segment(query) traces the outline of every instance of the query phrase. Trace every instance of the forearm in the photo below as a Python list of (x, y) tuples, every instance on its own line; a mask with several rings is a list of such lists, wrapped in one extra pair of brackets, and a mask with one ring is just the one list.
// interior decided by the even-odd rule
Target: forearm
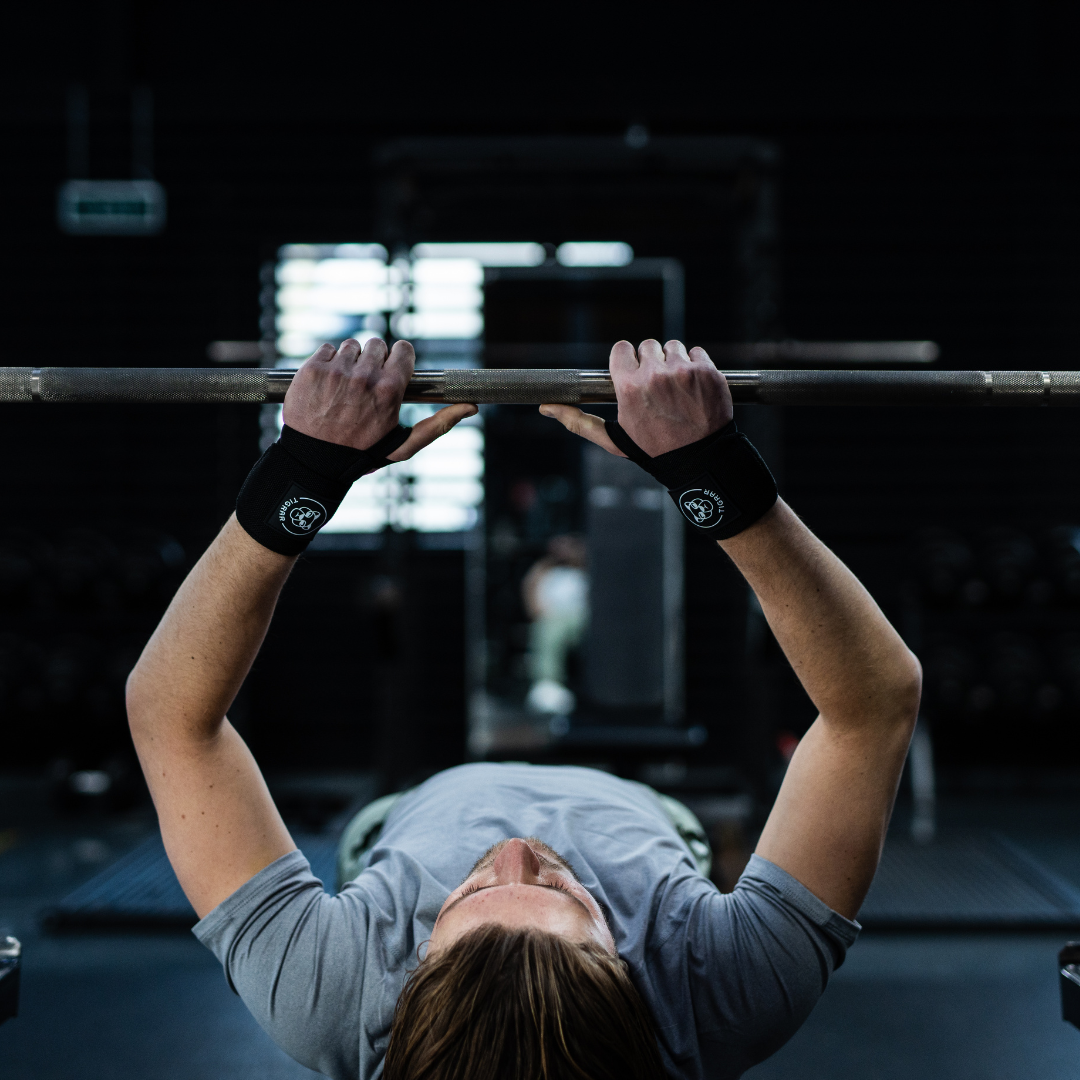
[(775, 636), (820, 714), (797, 748), (757, 846), (757, 853), (787, 871), (835, 910), (854, 919), (875, 872), (919, 702), (921, 675), (919, 664), (854, 575), (802, 523), (782, 500), (758, 523), (722, 544), (754, 589)]
[(296, 559), (279, 555), (256, 543), (232, 517), (187, 577), (147, 645), (128, 681), (128, 715), (136, 741), (143, 732), (189, 741), (205, 741), (219, 732), (227, 711), (248, 672), (263, 641), (281, 589)]
[(842, 727), (876, 722), (912, 722), (917, 711), (921, 681), (921, 667), (868, 593), (847, 567), (809, 531), (782, 499), (768, 514), (748, 530), (720, 543), (756, 593), (768, 623), (802, 684), (827, 723)]
[[(543, 405), (541, 411), (610, 452), (629, 456), (676, 494), (682, 513), (705, 530), (725, 525), (726, 501), (713, 493), (699, 510), (681, 500), (698, 488), (691, 467), (716, 483), (753, 524), (719, 543), (753, 588), (777, 640), (821, 714), (797, 747), (756, 851), (799, 880), (834, 910), (854, 918), (872, 879), (918, 707), (921, 682), (921, 667), (855, 577), (775, 496), (775, 483), (751, 448), (722, 440), (733, 410), (728, 386), (703, 350), (649, 340), (636, 351), (624, 341), (612, 349), (611, 370), (619, 402), (619, 441), (601, 418), (564, 405)], [(728, 486), (742, 489), (738, 500)]]

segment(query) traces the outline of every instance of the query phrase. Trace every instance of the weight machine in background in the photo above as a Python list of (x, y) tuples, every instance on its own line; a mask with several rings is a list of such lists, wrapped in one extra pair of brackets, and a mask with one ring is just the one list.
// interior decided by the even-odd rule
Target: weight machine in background
[[(477, 755), (598, 753), (688, 746), (684, 714), (682, 522), (663, 490), (631, 464), (586, 445), (552, 420), (538, 416), (534, 405), (486, 405), (485, 557), (478, 561), (474, 603), (483, 595), (483, 607), (471, 622), (484, 666), (470, 700), (470, 750)], [(585, 360), (603, 363), (613, 338), (682, 337), (684, 296), (682, 266), (674, 260), (644, 258), (621, 267), (540, 267), (488, 270), (485, 276), (485, 363), (515, 368), (572, 369)], [(522, 596), (523, 579), (559, 534), (578, 534), (585, 540), (590, 612), (583, 639), (571, 655), (569, 687), (577, 701), (570, 715), (545, 714), (526, 707), (529, 627)], [(610, 404), (598, 411), (615, 416)]]
[[(633, 500), (651, 484), (600, 458), (532, 406), (485, 405), (486, 472), (483, 525), (468, 553), (469, 748), (472, 755), (610, 764), (636, 776), (646, 764), (694, 752), (692, 763), (713, 789), (719, 760), (735, 766), (724, 776), (764, 771), (730, 759), (732, 739), (716, 736), (739, 729), (746, 594), (741, 581), (721, 567), (708, 588), (715, 617), (695, 626), (694, 655), (688, 664), (683, 654), (682, 534), (662, 499)], [(377, 150), (376, 236), (392, 254), (420, 242), (528, 238), (547, 243), (549, 260), (537, 267), (489, 268), (484, 275), (484, 368), (604, 368), (612, 340), (681, 336), (689, 329), (698, 341), (754, 341), (778, 335), (776, 148), (760, 140), (731, 138), (628, 138), (401, 139)], [(569, 680), (578, 705), (570, 717), (553, 717), (526, 709), (529, 625), (521, 598), (522, 579), (555, 535), (583, 533), (589, 550), (591, 620), (583, 641), (569, 658)], [(561, 267), (554, 257), (557, 244), (573, 240), (619, 240), (633, 248), (634, 261), (623, 267)], [(730, 686), (725, 708), (717, 710), (712, 692), (719, 663)], [(592, 496), (600, 488), (628, 494), (618, 508)], [(433, 349), (420, 346), (419, 362), (438, 368)], [(635, 655), (654, 658), (629, 675)]]

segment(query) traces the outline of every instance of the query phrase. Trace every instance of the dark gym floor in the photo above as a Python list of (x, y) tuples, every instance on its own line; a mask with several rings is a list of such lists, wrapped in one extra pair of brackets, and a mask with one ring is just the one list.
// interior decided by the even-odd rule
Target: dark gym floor
[[(146, 836), (154, 824), (145, 810), (117, 818), (60, 819), (46, 812), (40, 785), (0, 780), (0, 805), (8, 814), (0, 829), (0, 929), (22, 939), (24, 952), (20, 1017), (0, 1027), (0, 1074), (7, 1080), (226, 1080), (315, 1076), (280, 1053), (228, 989), (216, 960), (187, 933), (46, 935), (38, 928), (37, 913)], [(1069, 1080), (1080, 1074), (1080, 1032), (1060, 1021), (1055, 959), (1066, 934), (897, 934), (863, 934), (807, 1024), (781, 1052), (746, 1075), (758, 1080)], [(1020, 840), (1061, 873), (1080, 885), (1080, 801), (1002, 798), (945, 802), (941, 828), (978, 825), (1001, 829)]]

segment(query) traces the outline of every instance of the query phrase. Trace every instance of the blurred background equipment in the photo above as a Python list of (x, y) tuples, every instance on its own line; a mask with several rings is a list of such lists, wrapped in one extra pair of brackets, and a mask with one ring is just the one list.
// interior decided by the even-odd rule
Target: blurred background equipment
[(90, 180), (90, 104), (87, 85), (76, 83), (67, 88), (67, 151), (69, 180), (59, 187), (57, 219), (61, 231), (77, 236), (152, 236), (161, 232), (166, 223), (166, 200), (164, 188), (153, 178), (153, 93), (147, 85), (136, 86), (131, 91), (130, 112), (131, 134), (130, 143), (132, 179)]
[(1062, 1019), (1080, 1029), (1080, 942), (1069, 942), (1060, 952), (1058, 958)]
[[(585, 685), (590, 711), (595, 720), (676, 727), (684, 720), (683, 656), (683, 522), (678, 509), (662, 486), (629, 461), (588, 444), (584, 449), (586, 532), (589, 541), (592, 615), (585, 656)], [(622, 738), (632, 739), (632, 732), (623, 732)]]
[(9, 935), (0, 939), (0, 1024), (18, 1016), (21, 957), (21, 945), (18, 939)]
[(526, 707), (533, 711), (559, 717), (570, 716), (576, 705), (576, 697), (568, 687), (568, 661), (570, 652), (578, 647), (588, 624), (589, 604), (589, 578), (586, 571), (587, 549), (581, 538), (571, 535), (551, 537), (546, 554), (529, 569), (522, 582), (522, 598), (526, 613), (531, 620), (528, 663), (531, 685), (526, 698)]
[[(658, 735), (676, 746), (684, 743), (682, 697), (682, 525), (671, 518), (666, 493), (640, 470), (585, 443), (526, 405), (485, 406), (489, 453), (485, 494), (484, 591), (483, 640), (475, 644), (484, 665), (470, 703), (470, 749), (481, 756), (496, 757), (517, 747), (537, 753), (577, 755), (616, 745), (618, 754), (651, 754)], [(681, 336), (684, 302), (682, 266), (674, 259), (637, 259), (629, 243), (566, 243), (538, 267), (490, 268), (484, 278), (484, 361), (490, 365), (572, 367), (606, 356), (617, 326), (629, 327), (637, 338)], [(541, 631), (522, 586), (560, 536), (582, 534), (591, 613), (563, 663), (566, 685), (536, 678), (534, 643)], [(611, 406), (592, 406), (592, 410), (614, 416)]]
[(124, 700), (125, 679), (190, 563), (184, 549), (174, 537), (137, 524), (113, 522), (102, 531), (75, 527), (52, 533), (9, 528), (0, 539), (0, 704), (5, 720), (5, 738), (9, 760), (47, 762), (55, 800), (73, 810), (95, 807), (120, 809), (142, 799), (143, 783), (128, 737)]
[(1037, 767), (1051, 746), (1068, 761), (1080, 753), (1080, 611), (1078, 527), (1058, 524), (1033, 534), (1012, 526), (993, 525), (983, 529), (963, 530), (934, 526), (915, 533), (912, 548), (912, 630), (920, 642), (925, 671), (924, 710), (932, 728), (938, 764), (948, 771), (987, 767), (1009, 760), (1013, 767)]

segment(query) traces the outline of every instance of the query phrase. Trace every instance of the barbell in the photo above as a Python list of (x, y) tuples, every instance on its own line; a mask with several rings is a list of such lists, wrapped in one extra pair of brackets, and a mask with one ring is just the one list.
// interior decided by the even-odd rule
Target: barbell
[[(792, 406), (1080, 406), (1080, 371), (808, 370), (726, 371), (734, 402)], [(246, 369), (44, 367), (0, 367), (0, 403), (264, 404), (282, 402), (295, 373), (292, 369)], [(610, 372), (599, 370), (555, 369), (450, 369), (416, 371), (409, 383), (404, 401), (437, 404), (462, 402), (516, 404), (560, 403), (569, 404), (613, 403), (616, 399)]]

